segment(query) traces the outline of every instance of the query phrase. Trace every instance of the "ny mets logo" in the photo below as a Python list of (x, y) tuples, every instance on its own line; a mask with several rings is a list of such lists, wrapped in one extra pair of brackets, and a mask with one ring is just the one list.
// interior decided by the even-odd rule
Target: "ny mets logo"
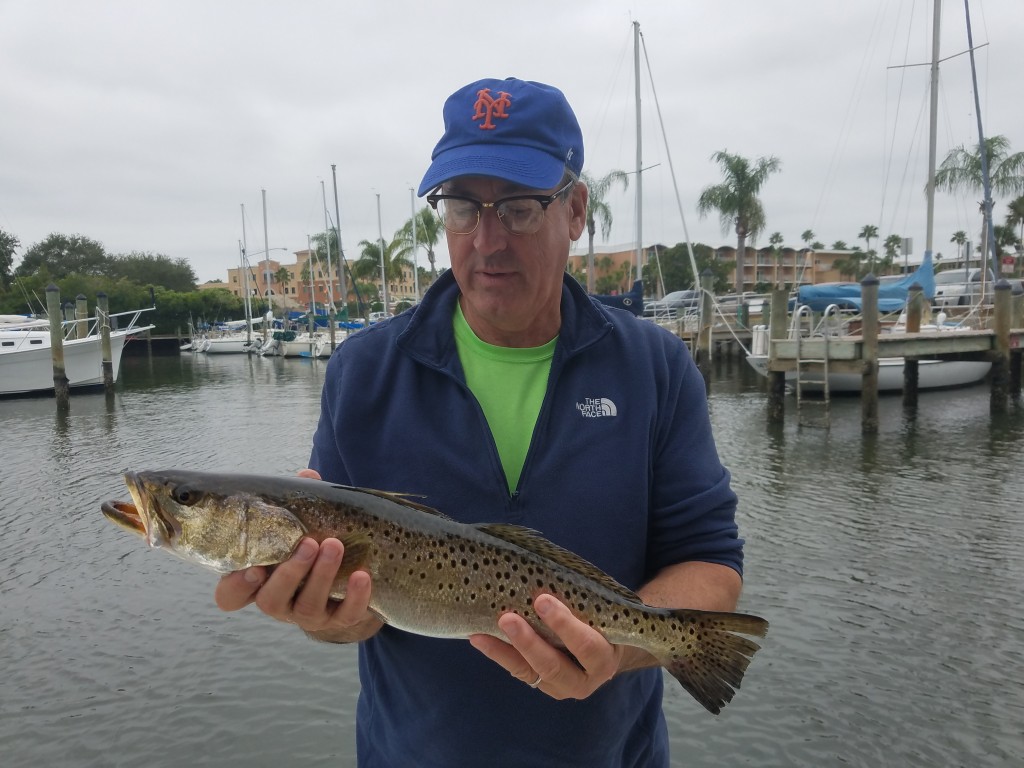
[(507, 92), (499, 92), (497, 100), (492, 97), (489, 88), (479, 90), (474, 106), (475, 112), (472, 119), (477, 120), (483, 119), (483, 123), (478, 127), (485, 130), (495, 129), (496, 127), (492, 121), (495, 117), (504, 119), (508, 117), (506, 110), (512, 102)]

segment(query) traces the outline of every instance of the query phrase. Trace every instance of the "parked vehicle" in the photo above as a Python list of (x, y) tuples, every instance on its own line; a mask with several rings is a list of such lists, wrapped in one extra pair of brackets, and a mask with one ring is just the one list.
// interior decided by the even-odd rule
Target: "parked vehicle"
[(650, 318), (663, 319), (671, 319), (685, 314), (689, 311), (698, 310), (701, 299), (701, 291), (691, 289), (671, 292), (661, 299), (644, 302), (644, 310), (643, 315)]
[(934, 300), (935, 306), (965, 306), (974, 303), (990, 303), (993, 298), (994, 275), (990, 268), (985, 285), (985, 293), (982, 302), (982, 286), (981, 282), (982, 272), (980, 268), (965, 269), (961, 268), (954, 268), (935, 273), (935, 284), (936, 288)]

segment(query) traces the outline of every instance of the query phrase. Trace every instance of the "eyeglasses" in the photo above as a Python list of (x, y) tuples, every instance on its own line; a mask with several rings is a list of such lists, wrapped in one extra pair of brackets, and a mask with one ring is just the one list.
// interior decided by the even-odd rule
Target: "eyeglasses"
[(493, 208), (505, 229), (512, 234), (519, 235), (533, 234), (539, 230), (544, 222), (545, 212), (550, 204), (570, 190), (577, 181), (571, 178), (563, 187), (550, 195), (517, 195), (504, 198), (488, 203), (459, 195), (429, 194), (426, 199), (438, 215), (446, 230), (455, 234), (472, 234), (479, 225), (482, 208)]

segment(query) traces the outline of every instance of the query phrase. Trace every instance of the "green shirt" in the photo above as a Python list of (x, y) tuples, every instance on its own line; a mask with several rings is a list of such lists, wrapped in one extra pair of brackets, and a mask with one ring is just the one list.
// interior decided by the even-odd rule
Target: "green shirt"
[(460, 303), (456, 302), (454, 317), (454, 331), (456, 346), (469, 388), (481, 406), (494, 439), (510, 492), (514, 491), (517, 487), (545, 393), (557, 337), (540, 347), (514, 348), (491, 345), (479, 339), (466, 321)]

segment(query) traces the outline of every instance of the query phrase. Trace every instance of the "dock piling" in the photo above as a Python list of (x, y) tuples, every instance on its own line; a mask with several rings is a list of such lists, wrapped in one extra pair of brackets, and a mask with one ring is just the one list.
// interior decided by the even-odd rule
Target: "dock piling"
[(65, 366), (63, 344), (63, 315), (59, 290), (55, 284), (49, 284), (46, 289), (46, 302), (50, 328), (51, 354), (55, 397), (59, 408), (68, 408), (70, 404), (70, 389)]
[(769, 354), (768, 419), (769, 423), (782, 423), (784, 419), (785, 387), (785, 372), (772, 370), (771, 362), (774, 358), (773, 341), (777, 339), (785, 339), (787, 331), (788, 303), (788, 292), (783, 286), (776, 286), (771, 293), (768, 356)]
[(89, 331), (87, 318), (89, 317), (87, 299), (84, 294), (77, 294), (75, 304), (75, 318), (76, 322), (74, 328), (75, 330), (74, 335), (76, 339), (85, 339), (88, 335)]
[(862, 433), (874, 434), (878, 432), (879, 422), (878, 357), (878, 340), (879, 320), (878, 297), (879, 279), (870, 273), (861, 280), (862, 304), (862, 350), (863, 368), (861, 394), (862, 426)]
[(1010, 388), (1010, 333), (1012, 314), (1012, 301), (1010, 285), (1005, 279), (1001, 279), (995, 284), (994, 295), (994, 341), (993, 360), (991, 374), (990, 414), (999, 415), (1007, 413)]
[(111, 394), (114, 389), (114, 382), (112, 360), (111, 332), (109, 312), (109, 302), (108, 297), (103, 291), (97, 294), (97, 321), (99, 325), (101, 338), (102, 370), (104, 389), (107, 394)]
[[(904, 357), (903, 380), (903, 406), (907, 409), (916, 409), (918, 404), (919, 380), (919, 370), (918, 359), (913, 357)], [(920, 333), (925, 300), (922, 287), (915, 283), (909, 288), (905, 329), (907, 333)]]

